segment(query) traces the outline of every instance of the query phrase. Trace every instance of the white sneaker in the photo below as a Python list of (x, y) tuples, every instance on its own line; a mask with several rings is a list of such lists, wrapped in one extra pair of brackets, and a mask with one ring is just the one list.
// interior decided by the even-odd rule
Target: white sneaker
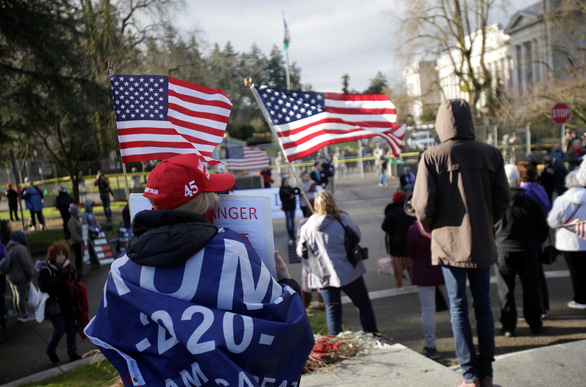
[(576, 302), (572, 300), (566, 305), (570, 308), (575, 309), (586, 310), (586, 304), (581, 304)]
[(35, 316), (31, 314), (27, 314), (17, 319), (21, 322), (29, 322), (35, 320)]

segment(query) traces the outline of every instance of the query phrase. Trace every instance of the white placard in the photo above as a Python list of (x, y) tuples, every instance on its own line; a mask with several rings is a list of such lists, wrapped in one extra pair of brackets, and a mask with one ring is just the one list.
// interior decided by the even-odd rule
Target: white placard
[(274, 256), (274, 245), (273, 228), (271, 214), (271, 202), (269, 196), (259, 195), (226, 195), (220, 194), (220, 204), (214, 212), (214, 224), (218, 227), (226, 227), (231, 229), (246, 237), (254, 248), (258, 255), (262, 258), (272, 275), (276, 278), (276, 266)]
[[(240, 194), (238, 195), (220, 195), (220, 204), (216, 210), (214, 216), (214, 224), (218, 227), (227, 227), (243, 235), (248, 239), (255, 250), (264, 262), (275, 279), (276, 277), (276, 266), (274, 258), (274, 243), (271, 206), (271, 199), (265, 195), (248, 195)], [(131, 193), (129, 199), (129, 208), (132, 221), (136, 213), (145, 210), (152, 210), (152, 206), (149, 200), (141, 194), (137, 193)], [(248, 190), (241, 193), (253, 191), (263, 191), (261, 190)], [(279, 211), (282, 212), (279, 204)]]

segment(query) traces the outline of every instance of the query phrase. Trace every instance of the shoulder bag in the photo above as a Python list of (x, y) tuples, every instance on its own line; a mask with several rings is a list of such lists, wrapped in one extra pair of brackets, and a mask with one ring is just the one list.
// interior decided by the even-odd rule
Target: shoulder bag
[(359, 246), (359, 237), (351, 228), (346, 226), (342, 221), (337, 218), (335, 219), (341, 224), (344, 229), (344, 243), (347, 253), (348, 260), (349, 260), (355, 268), (359, 261), (368, 259), (368, 248)]

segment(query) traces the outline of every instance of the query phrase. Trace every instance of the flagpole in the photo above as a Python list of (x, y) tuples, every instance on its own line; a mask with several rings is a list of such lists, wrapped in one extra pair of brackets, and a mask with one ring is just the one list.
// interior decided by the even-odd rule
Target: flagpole
[[(289, 170), (295, 179), (297, 187), (301, 185), (294, 169), (289, 161), (286, 153), (284, 148), (282, 144), (278, 138), (278, 134), (274, 130), (272, 123), (264, 106), (259, 99), (251, 77), (247, 77), (244, 81), (245, 86), (249, 87), (256, 101), (260, 108), (267, 123), (269, 127), (273, 132), (277, 138), (277, 141), (286, 160), (289, 167)], [(314, 213), (313, 208), (309, 200), (306, 195), (305, 191), (301, 187), (300, 191), (306, 203), (312, 214)]]
[[(287, 46), (284, 51), (285, 51), (286, 65), (286, 78), (287, 90), (291, 90), (290, 79), (289, 59), (288, 54), (288, 44)], [(285, 35), (287, 32), (287, 27), (284, 12), (282, 12), (284, 25), (285, 27)]]
[[(122, 155), (121, 158), (123, 172), (125, 185), (125, 192), (126, 200), (129, 201), (129, 193), (130, 195), (129, 188), (128, 179), (126, 166), (124, 162), (122, 160)], [(108, 61), (108, 67), (109, 79), (112, 75), (112, 69), (109, 58)]]

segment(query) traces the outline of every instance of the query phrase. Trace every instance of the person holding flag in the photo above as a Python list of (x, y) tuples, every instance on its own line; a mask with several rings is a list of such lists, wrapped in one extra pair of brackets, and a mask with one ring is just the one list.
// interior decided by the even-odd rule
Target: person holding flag
[(133, 235), (128, 241), (126, 254), (114, 261), (96, 316), (84, 331), (120, 373), (125, 386), (242, 385), (253, 386), (298, 384), (305, 363), (314, 343), (311, 327), (301, 299), (299, 285), (291, 279), (286, 266), (276, 251), (277, 280), (271, 276), (268, 269), (245, 237), (227, 228), (218, 228), (213, 224), (214, 210), (219, 203), (217, 192), (230, 189), (236, 181), (231, 174), (212, 174), (208, 171), (203, 157), (195, 154), (184, 154), (160, 162), (150, 174), (144, 194), (152, 203), (154, 211), (141, 211), (134, 216)]

